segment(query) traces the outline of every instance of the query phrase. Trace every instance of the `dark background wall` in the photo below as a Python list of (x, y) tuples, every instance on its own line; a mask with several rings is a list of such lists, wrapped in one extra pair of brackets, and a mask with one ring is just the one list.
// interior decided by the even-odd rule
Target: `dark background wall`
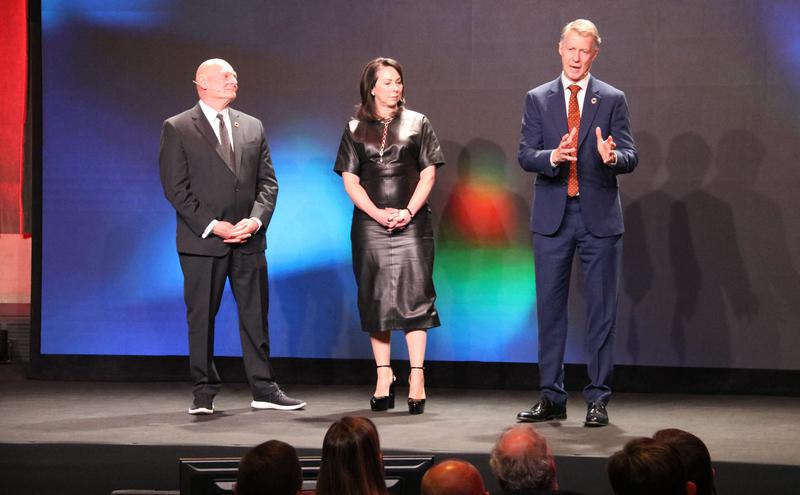
[[(594, 20), (604, 41), (592, 74), (626, 91), (640, 157), (639, 169), (621, 181), (626, 219), (624, 280), (618, 328), (618, 362), (623, 364), (800, 370), (800, 234), (799, 101), (796, 95), (800, 73), (800, 7), (789, 1), (615, 1), (611, 2), (455, 1), (151, 2), (44, 1), (42, 7), (43, 51), (42, 352), (46, 354), (108, 354), (169, 355), (185, 353), (185, 330), (171, 208), (161, 196), (156, 169), (160, 121), (196, 103), (191, 80), (198, 62), (211, 57), (227, 58), (241, 75), (237, 108), (264, 119), (281, 187), (278, 210), (270, 228), (271, 321), (274, 353), (278, 356), (352, 358), (369, 356), (366, 338), (359, 332), (349, 254), (350, 204), (331, 168), (342, 129), (357, 99), (358, 76), (365, 61), (382, 54), (404, 63), (408, 106), (429, 115), (448, 158), (431, 201), (438, 221), (436, 281), (444, 327), (431, 332), (430, 359), (533, 362), (536, 348), (535, 295), (527, 222), (532, 179), (515, 162), (523, 97), (527, 89), (556, 78), (561, 68), (556, 48), (560, 27), (579, 16)], [(239, 347), (231, 304), (221, 313), (217, 347), (220, 354), (235, 355)], [(583, 362), (581, 296), (575, 291), (567, 361)]]

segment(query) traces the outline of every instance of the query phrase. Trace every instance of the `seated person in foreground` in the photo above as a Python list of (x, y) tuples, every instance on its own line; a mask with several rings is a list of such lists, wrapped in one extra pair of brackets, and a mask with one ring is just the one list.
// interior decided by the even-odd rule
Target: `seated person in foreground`
[(559, 494), (575, 494), (575, 492), (559, 491), (556, 470), (555, 460), (549, 447), (546, 438), (542, 435), (530, 424), (520, 424), (506, 429), (499, 437), (492, 451), (490, 459), (490, 467), (499, 484), (501, 491), (497, 494), (534, 495)]
[(478, 470), (470, 463), (462, 460), (450, 459), (437, 464), (429, 469), (423, 477), (421, 485), (421, 495), (489, 495), (485, 489), (483, 480)]
[(316, 495), (388, 495), (385, 482), (383, 461), (377, 429), (372, 421), (363, 417), (344, 417), (330, 426), (323, 440), (322, 455), (317, 484)]
[(687, 473), (688, 480), (696, 484), (697, 495), (716, 495), (714, 480), (716, 472), (711, 463), (710, 453), (701, 439), (691, 433), (678, 429), (671, 428), (659, 430), (653, 435), (654, 439), (671, 446), (678, 451)]
[(302, 489), (302, 471), (296, 451), (291, 445), (278, 440), (269, 440), (249, 450), (240, 461), (235, 488), (236, 495), (297, 495)]
[(638, 438), (630, 441), (619, 451), (612, 455), (609, 461), (607, 469), (610, 482), (615, 495), (696, 495), (696, 487), (694, 483), (689, 481), (678, 451), (666, 444), (650, 438)]

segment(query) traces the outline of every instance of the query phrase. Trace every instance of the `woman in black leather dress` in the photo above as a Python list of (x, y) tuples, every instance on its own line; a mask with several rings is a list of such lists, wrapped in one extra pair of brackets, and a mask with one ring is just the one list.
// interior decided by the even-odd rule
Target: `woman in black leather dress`
[(402, 68), (394, 59), (378, 58), (369, 62), (363, 70), (360, 87), (361, 103), (357, 108), (357, 116), (349, 122), (343, 134), (334, 170), (342, 175), (345, 190), (355, 205), (351, 230), (353, 267), (358, 287), (358, 306), (363, 330), (369, 332), (377, 369), (377, 384), (371, 402), (372, 410), (385, 410), (394, 406), (394, 375), (390, 366), (391, 330), (405, 331), (410, 363), (408, 408), (411, 414), (423, 413), (425, 404), (424, 365), (427, 329), (441, 325), (434, 303), (436, 296), (432, 279), (434, 248), (431, 213), (427, 200), (435, 181), (436, 168), (445, 162), (438, 140), (425, 115), (404, 108)]

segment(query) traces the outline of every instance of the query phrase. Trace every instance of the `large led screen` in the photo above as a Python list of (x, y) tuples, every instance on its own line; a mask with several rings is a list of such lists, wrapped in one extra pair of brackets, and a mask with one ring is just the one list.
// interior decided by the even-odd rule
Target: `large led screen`
[[(370, 358), (369, 341), (359, 328), (349, 235), (352, 205), (332, 168), (342, 131), (357, 101), (360, 70), (373, 56), (391, 56), (404, 64), (408, 107), (428, 115), (447, 155), (431, 198), (436, 230), (435, 283), (442, 326), (429, 332), (428, 360), (535, 362), (537, 345), (536, 296), (528, 221), (533, 178), (519, 168), (516, 157), (523, 98), (528, 89), (557, 77), (561, 68), (556, 48), (561, 25), (576, 17), (589, 17), (599, 26), (604, 41), (592, 74), (626, 91), (641, 161), (637, 172), (621, 180), (626, 221), (624, 268), (617, 333), (617, 362), (630, 364), (800, 369), (800, 274), (800, 194), (797, 83), (800, 67), (797, 44), (800, 10), (790, 2), (704, 2), (682, 3), (643, 2), (423, 1), (255, 1), (43, 0), (42, 5), (43, 108), (41, 354), (186, 355), (187, 343), (181, 272), (175, 247), (175, 213), (163, 197), (157, 171), (161, 122), (197, 103), (192, 79), (198, 63), (213, 56), (227, 59), (239, 73), (240, 91), (233, 107), (263, 119), (280, 187), (277, 209), (268, 231), (271, 342), (273, 356), (321, 358)], [(584, 362), (582, 278), (575, 264), (566, 362)], [(216, 355), (239, 356), (239, 336), (232, 296), (227, 292), (217, 321)]]

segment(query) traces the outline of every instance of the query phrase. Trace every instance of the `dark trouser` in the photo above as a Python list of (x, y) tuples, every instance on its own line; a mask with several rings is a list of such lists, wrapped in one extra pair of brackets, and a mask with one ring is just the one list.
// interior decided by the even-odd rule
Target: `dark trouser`
[(539, 366), (541, 395), (560, 405), (566, 404), (567, 396), (564, 386), (564, 375), (563, 364), (568, 325), (567, 318), (567, 308), (572, 262), (576, 248), (584, 276), (584, 293), (586, 305), (586, 328), (585, 345), (589, 360), (587, 365), (590, 382), (583, 390), (585, 401), (607, 403), (611, 394), (615, 326), (622, 251), (622, 236), (596, 237), (587, 230), (582, 221), (579, 199), (568, 199), (563, 223), (554, 235), (548, 236), (534, 233), (533, 237), (537, 298), (537, 310), (539, 333)]
[(184, 294), (189, 332), (189, 348), (190, 370), (194, 385), (194, 394), (215, 396), (222, 385), (213, 360), (215, 320), (220, 304), (226, 280), (228, 278), (237, 305), (241, 343), (245, 370), (254, 398), (261, 399), (276, 389), (269, 360), (268, 311), (268, 287), (266, 259), (264, 253), (246, 254), (234, 248), (226, 256), (218, 257), (179, 254), (180, 262), (184, 277)]

